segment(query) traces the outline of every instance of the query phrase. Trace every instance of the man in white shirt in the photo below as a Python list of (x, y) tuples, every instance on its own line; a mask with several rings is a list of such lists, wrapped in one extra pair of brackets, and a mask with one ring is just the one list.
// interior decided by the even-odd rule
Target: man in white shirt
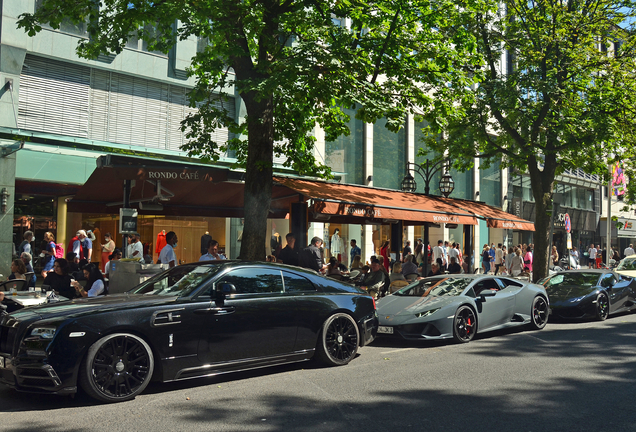
[(166, 234), (166, 241), (167, 243), (161, 251), (159, 257), (159, 262), (162, 264), (168, 264), (170, 268), (174, 267), (177, 263), (176, 255), (174, 249), (176, 248), (178, 239), (176, 233), (171, 231)]
[(629, 247), (625, 248), (624, 253), (624, 257), (627, 257), (635, 254), (636, 253), (633, 248), (633, 244), (630, 244)]
[(444, 263), (444, 251), (442, 246), (444, 241), (440, 240), (439, 240), (437, 246), (433, 247), (432, 254), (432, 258), (433, 262), (437, 262), (438, 258), (441, 260), (441, 264), (443, 267)]
[(594, 244), (591, 244), (589, 250), (588, 248), (589, 257), (588, 264), (588, 268), (596, 268), (596, 262), (597, 250), (594, 246)]
[(503, 262), (503, 254), (502, 245), (503, 244), (499, 243), (495, 251), (495, 258), (494, 262), (495, 266), (495, 275), (497, 275), (501, 266), (502, 266)]
[(126, 251), (126, 258), (130, 258), (134, 259), (138, 258), (140, 259), (139, 263), (144, 264), (145, 262), (143, 258), (143, 246), (140, 241), (139, 234), (135, 234), (129, 235), (129, 244)]
[(200, 257), (199, 261), (220, 260), (226, 260), (227, 258), (222, 254), (218, 254), (218, 247), (219, 243), (215, 240), (210, 240), (208, 248), (208, 252)]

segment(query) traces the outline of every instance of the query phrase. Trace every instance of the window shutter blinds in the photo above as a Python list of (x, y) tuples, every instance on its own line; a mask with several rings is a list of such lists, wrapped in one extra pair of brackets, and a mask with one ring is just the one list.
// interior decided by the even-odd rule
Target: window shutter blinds
[[(180, 151), (180, 146), (185, 143), (185, 136), (180, 129), (180, 124), (187, 114), (197, 111), (188, 106), (187, 88), (92, 68), (27, 55), (21, 77), (18, 116), (18, 126), (23, 129), (46, 132), (143, 147)], [(226, 127), (214, 132), (213, 139), (223, 144), (230, 136)], [(222, 104), (231, 113), (235, 113), (235, 100), (231, 98)]]

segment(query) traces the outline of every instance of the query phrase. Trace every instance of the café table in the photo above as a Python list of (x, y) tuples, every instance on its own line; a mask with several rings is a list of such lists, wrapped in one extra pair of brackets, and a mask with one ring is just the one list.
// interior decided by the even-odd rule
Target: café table
[[(15, 293), (5, 292), (5, 297), (3, 302), (7, 307), (7, 312), (12, 312), (27, 307), (43, 304), (47, 302), (47, 296), (41, 292), (27, 291), (19, 291)], [(57, 297), (61, 301), (69, 300), (68, 298), (58, 295)]]

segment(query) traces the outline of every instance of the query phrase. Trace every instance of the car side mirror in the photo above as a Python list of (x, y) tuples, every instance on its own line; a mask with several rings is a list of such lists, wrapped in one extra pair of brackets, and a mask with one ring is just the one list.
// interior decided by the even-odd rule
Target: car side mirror
[(221, 283), (216, 286), (215, 299), (218, 301), (224, 301), (227, 297), (227, 296), (237, 292), (236, 288), (233, 284), (222, 282), (224, 283)]
[(497, 290), (486, 289), (481, 292), (480, 292), (479, 296), (483, 298), (488, 297), (492, 297), (496, 295), (497, 291)]

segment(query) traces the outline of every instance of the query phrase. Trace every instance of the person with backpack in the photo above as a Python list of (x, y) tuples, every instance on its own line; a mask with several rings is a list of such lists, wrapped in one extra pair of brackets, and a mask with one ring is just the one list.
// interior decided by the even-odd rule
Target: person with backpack
[(53, 265), (56, 258), (56, 248), (55, 239), (54, 235), (50, 232), (46, 232), (44, 235), (44, 240), (46, 243), (46, 249), (41, 252), (44, 254), (43, 261), (43, 268), (41, 273), (43, 278), (46, 278), (49, 272), (53, 270)]
[(68, 246), (68, 252), (73, 252), (76, 256), (80, 260), (85, 258), (83, 249), (82, 244), (83, 239), (87, 236), (84, 230), (78, 230), (73, 238), (69, 241)]

